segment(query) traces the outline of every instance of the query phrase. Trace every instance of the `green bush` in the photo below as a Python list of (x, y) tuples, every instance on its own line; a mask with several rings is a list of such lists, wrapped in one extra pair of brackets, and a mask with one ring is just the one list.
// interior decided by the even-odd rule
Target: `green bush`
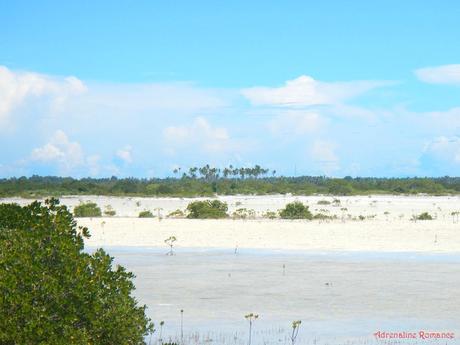
[(333, 216), (322, 213), (317, 213), (319, 214), (315, 214), (312, 219), (321, 220), (332, 220), (337, 218), (334, 214)]
[(46, 200), (44, 205), (37, 201), (24, 207), (15, 204), (4, 204), (0, 206), (0, 344), (57, 345), (69, 344), (73, 345), (86, 344), (102, 345), (125, 344), (144, 345), (144, 337), (154, 328), (145, 314), (145, 306), (138, 306), (136, 300), (132, 296), (134, 275), (120, 266), (112, 267), (113, 259), (102, 248), (91, 254), (84, 251), (84, 238), (89, 236), (88, 229), (77, 226), (72, 215), (65, 206), (60, 206), (57, 199)]
[(91, 202), (87, 202), (89, 203), (83, 203), (79, 205), (74, 207), (74, 213), (75, 217), (100, 217), (101, 215), (101, 209), (96, 205), (98, 204)]
[(141, 218), (153, 218), (154, 216), (151, 211), (145, 210), (140, 212), (138, 217)]
[(215, 219), (224, 218), (228, 217), (227, 211), (229, 206), (224, 202), (217, 200), (205, 200), (203, 201), (195, 201), (190, 203), (187, 207), (187, 211), (188, 213), (187, 218), (202, 219), (210, 219), (208, 218)]
[(421, 213), (422, 214), (416, 216), (416, 219), (419, 220), (433, 220), (433, 218), (428, 212), (425, 212)]
[(285, 207), (285, 208), (280, 211), (280, 217), (284, 219), (307, 219), (311, 220), (313, 218), (312, 214), (309, 210), (309, 207), (298, 201), (294, 201), (296, 202), (288, 203)]
[(166, 216), (169, 218), (183, 218), (185, 217), (185, 213), (181, 210), (179, 209), (175, 209), (177, 210), (171, 212)]

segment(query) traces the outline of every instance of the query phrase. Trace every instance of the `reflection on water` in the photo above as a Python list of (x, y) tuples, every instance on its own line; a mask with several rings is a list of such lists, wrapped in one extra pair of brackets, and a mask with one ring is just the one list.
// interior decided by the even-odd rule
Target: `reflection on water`
[[(456, 339), (439, 341), (429, 340), (404, 341), (399, 343), (416, 344), (460, 344), (460, 255), (435, 255), (407, 253), (394, 254), (376, 253), (319, 253), (259, 251), (239, 250), (236, 256), (233, 250), (192, 250), (178, 249), (175, 256), (165, 256), (166, 249), (130, 248), (106, 248), (120, 263), (136, 274), (136, 297), (148, 306), (148, 315), (157, 323), (164, 319), (163, 339), (180, 337), (180, 309), (184, 310), (184, 336), (189, 344), (247, 344), (247, 323), (243, 316), (252, 311), (260, 315), (254, 326), (254, 344), (289, 344), (290, 323), (294, 320), (303, 320), (297, 344), (362, 344), (385, 343), (374, 341), (373, 333), (378, 331), (395, 332), (417, 332), (421, 330), (456, 332)], [(152, 343), (158, 339), (158, 333), (152, 337)]]

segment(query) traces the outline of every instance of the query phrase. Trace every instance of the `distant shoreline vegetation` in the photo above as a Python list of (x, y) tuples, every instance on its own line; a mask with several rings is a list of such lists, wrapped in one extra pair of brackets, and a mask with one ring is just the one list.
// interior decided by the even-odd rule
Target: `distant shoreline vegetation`
[(296, 177), (276, 176), (276, 171), (263, 168), (258, 165), (251, 168), (235, 168), (231, 166), (223, 169), (214, 168), (207, 165), (200, 168), (194, 167), (185, 172), (180, 169), (173, 170), (175, 177), (142, 179), (136, 178), (87, 178), (77, 179), (69, 177), (39, 176), (0, 179), (0, 197), (9, 197), (18, 196), (28, 198), (51, 196), (80, 195), (131, 196), (174, 197), (207, 197), (215, 195), (264, 195), (277, 194), (312, 195), (316, 194), (345, 195), (392, 194), (396, 195), (415, 194), (445, 195), (452, 194), (460, 194), (460, 177), (388, 178), (358, 177), (331, 178), (323, 176), (302, 176)]

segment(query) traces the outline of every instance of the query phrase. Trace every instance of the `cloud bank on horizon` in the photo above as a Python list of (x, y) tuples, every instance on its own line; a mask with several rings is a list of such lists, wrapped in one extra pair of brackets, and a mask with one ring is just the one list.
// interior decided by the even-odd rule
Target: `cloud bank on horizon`
[[(444, 64), (428, 63), (422, 67), (410, 56), (406, 57), (405, 68), (384, 78), (375, 66), (363, 65), (364, 74), (357, 68), (345, 78), (333, 78), (327, 68), (330, 64), (308, 66), (298, 62), (297, 74), (293, 75), (290, 63), (285, 59), (274, 72), (275, 78), (259, 75), (260, 83), (246, 76), (257, 64), (241, 65), (241, 78), (235, 82), (234, 65), (228, 71), (221, 69), (223, 83), (215, 81), (215, 54), (207, 40), (212, 33), (201, 32), (198, 27), (191, 29), (203, 40), (209, 55), (193, 56), (202, 44), (187, 49), (188, 64), (190, 59), (203, 59), (202, 80), (198, 75), (193, 79), (172, 74), (143, 80), (127, 79), (124, 71), (107, 71), (108, 76), (104, 77), (75, 63), (55, 68), (40, 63), (44, 52), (52, 51), (64, 59), (66, 51), (57, 46), (35, 48), (43, 53), (24, 59), (18, 46), (32, 39), (14, 27), (8, 32), (0, 28), (0, 41), (6, 49), (0, 49), (0, 143), (3, 149), (0, 154), (0, 177), (40, 175), (57, 175), (81, 177), (126, 176), (147, 177), (172, 175), (173, 168), (209, 164), (220, 167), (229, 165), (240, 166), (260, 164), (286, 175), (371, 176), (458, 176), (460, 171), (460, 65), (453, 61)], [(256, 54), (242, 40), (232, 55), (235, 60), (245, 54)], [(99, 47), (89, 44), (87, 54), (93, 52), (102, 59)], [(170, 44), (181, 39), (172, 32), (165, 32)], [(16, 17), (27, 16), (16, 12), (17, 8), (4, 8)], [(282, 37), (273, 36), (270, 42), (281, 44)], [(148, 49), (139, 44), (137, 53), (141, 54)], [(220, 28), (221, 37), (230, 37), (224, 29)], [(253, 13), (256, 22), (264, 17)], [(183, 48), (169, 48), (178, 54)], [(97, 28), (100, 24), (94, 21), (90, 27)], [(207, 74), (207, 68), (214, 69), (214, 74)], [(288, 12), (293, 15), (294, 25), (298, 14)], [(315, 48), (326, 50), (326, 45)]]

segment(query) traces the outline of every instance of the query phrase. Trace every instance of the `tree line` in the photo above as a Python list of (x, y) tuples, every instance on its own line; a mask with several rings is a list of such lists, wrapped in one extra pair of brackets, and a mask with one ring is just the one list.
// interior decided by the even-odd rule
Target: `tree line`
[(0, 197), (22, 196), (32, 198), (48, 196), (79, 195), (152, 196), (192, 197), (196, 196), (231, 195), (241, 194), (246, 195), (290, 194), (297, 195), (327, 194), (334, 195), (400, 194), (416, 194), (423, 193), (433, 195), (460, 194), (460, 177), (422, 177), (400, 178), (352, 177), (334, 178), (322, 176), (301, 176), (297, 177), (277, 176), (275, 171), (257, 165), (249, 168), (240, 168), (231, 166), (221, 169), (206, 165), (202, 167), (193, 167), (184, 172), (178, 168), (174, 170), (176, 177), (158, 178), (118, 178), (114, 176), (107, 178), (85, 178), (77, 179), (69, 177), (39, 176), (0, 179)]

